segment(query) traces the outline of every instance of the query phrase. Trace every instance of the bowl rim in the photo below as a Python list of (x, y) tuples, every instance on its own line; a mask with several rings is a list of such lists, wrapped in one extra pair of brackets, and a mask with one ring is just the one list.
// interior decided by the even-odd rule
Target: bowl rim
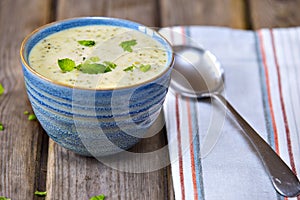
[[(33, 74), (39, 78), (40, 78), (45, 81), (49, 82), (55, 85), (64, 87), (72, 89), (88, 90), (97, 91), (110, 91), (115, 90), (130, 89), (145, 85), (154, 81), (160, 78), (166, 74), (172, 67), (174, 63), (175, 58), (171, 43), (161, 34), (157, 31), (152, 28), (149, 27), (134, 21), (129, 20), (120, 18), (110, 17), (94, 16), (91, 16), (87, 17), (77, 17), (64, 19), (45, 24), (37, 28), (27, 35), (23, 40), (21, 44), (20, 51), (21, 64)], [(157, 35), (170, 47), (171, 51), (171, 55), (170, 62), (166, 69), (152, 78), (147, 80), (140, 83), (135, 84), (126, 86), (106, 88), (89, 88), (83, 87), (73, 86), (50, 79), (35, 71), (29, 64), (26, 60), (25, 57), (25, 47), (29, 39), (37, 33), (47, 28), (49, 28), (56, 25), (57, 24), (68, 22), (72, 22), (72, 21), (76, 22), (76, 20), (86, 20), (84, 19), (90, 20), (88, 19), (95, 20), (112, 20), (121, 21), (125, 23), (128, 23), (144, 27), (147, 29), (152, 31)]]

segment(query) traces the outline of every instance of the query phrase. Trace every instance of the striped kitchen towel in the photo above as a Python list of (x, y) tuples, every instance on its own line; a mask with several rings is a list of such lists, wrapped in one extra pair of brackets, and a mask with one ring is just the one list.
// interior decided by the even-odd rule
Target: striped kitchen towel
[[(300, 178), (300, 78), (300, 36), (300, 27), (279, 29), (264, 29), (256, 31), (233, 30), (228, 28), (191, 26), (189, 27), (178, 27), (164, 28), (159, 31), (173, 44), (187, 44), (201, 46), (211, 51), (217, 57), (225, 71), (225, 87), (223, 94), (236, 109), (271, 146)], [(300, 198), (285, 198), (276, 193), (262, 164), (256, 152), (233, 119), (224, 114), (221, 107), (208, 101), (199, 101), (169, 92), (164, 106), (174, 190), (176, 200), (192, 200), (196, 199), (211, 200), (247, 200), (260, 199), (267, 200), (296, 199)], [(212, 135), (216, 141), (207, 148), (202, 148)]]

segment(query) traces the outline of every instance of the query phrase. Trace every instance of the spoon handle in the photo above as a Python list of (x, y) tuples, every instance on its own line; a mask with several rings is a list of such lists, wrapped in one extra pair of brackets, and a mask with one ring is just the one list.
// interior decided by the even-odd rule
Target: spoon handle
[(299, 181), (297, 177), (285, 163), (275, 152), (259, 135), (249, 124), (232, 106), (222, 95), (215, 93), (210, 96), (217, 100), (227, 108), (227, 109), (237, 121), (243, 130), (243, 131), (254, 147), (258, 153), (262, 162), (266, 169), (268, 173), (273, 185), (277, 192), (284, 196), (290, 197), (294, 197), (300, 194), (300, 185)]

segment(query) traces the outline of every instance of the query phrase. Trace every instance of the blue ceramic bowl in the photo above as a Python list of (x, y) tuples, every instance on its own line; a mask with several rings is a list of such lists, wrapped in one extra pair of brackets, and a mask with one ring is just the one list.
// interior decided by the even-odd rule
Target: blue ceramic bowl
[[(158, 115), (161, 109), (168, 89), (174, 58), (170, 44), (161, 36), (156, 32), (140, 24), (122, 19), (99, 17), (86, 17), (82, 18), (77, 18), (60, 21), (41, 27), (32, 33), (23, 41), (20, 52), (23, 71), (28, 96), (34, 111), (40, 123), (50, 137), (57, 143), (65, 148), (86, 156), (103, 156), (113, 154), (128, 149), (134, 145), (143, 137)], [(125, 27), (131, 29), (137, 30), (149, 35), (164, 46), (168, 53), (167, 67), (165, 71), (154, 78), (146, 82), (132, 86), (119, 88), (112, 90), (95, 90), (72, 87), (57, 83), (44, 77), (33, 70), (30, 66), (28, 61), (28, 57), (32, 49), (39, 41), (52, 34), (65, 29), (89, 25), (109, 25)]]

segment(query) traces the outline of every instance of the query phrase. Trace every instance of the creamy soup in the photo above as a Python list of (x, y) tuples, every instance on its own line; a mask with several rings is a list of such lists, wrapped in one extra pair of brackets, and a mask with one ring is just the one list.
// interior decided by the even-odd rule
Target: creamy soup
[(105, 89), (111, 89), (119, 87), (123, 87), (141, 83), (151, 79), (164, 71), (167, 67), (167, 53), (165, 48), (158, 42), (153, 39), (149, 36), (138, 31), (133, 30), (121, 27), (111, 26), (94, 25), (92, 26), (84, 26), (72, 28), (55, 33), (42, 40), (34, 46), (29, 55), (29, 63), (32, 69), (47, 78), (62, 84), (84, 88)]

